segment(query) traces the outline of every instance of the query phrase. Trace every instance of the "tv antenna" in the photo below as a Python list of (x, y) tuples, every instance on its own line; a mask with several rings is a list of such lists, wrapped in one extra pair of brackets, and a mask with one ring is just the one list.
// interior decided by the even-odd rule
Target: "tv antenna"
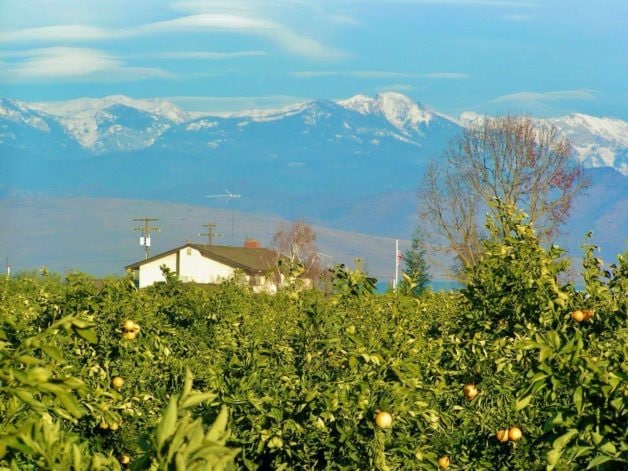
[(156, 218), (151, 218), (146, 217), (142, 218), (136, 218), (132, 220), (134, 221), (143, 222), (143, 226), (131, 228), (133, 232), (141, 232), (140, 241), (140, 245), (144, 246), (145, 254), (145, 259), (148, 259), (149, 257), (151, 242), (151, 238), (150, 236), (151, 232), (160, 232), (159, 228), (151, 225), (151, 222), (160, 220)]
[(234, 245), (234, 209), (233, 200), (241, 198), (241, 194), (234, 194), (229, 191), (225, 189), (225, 194), (209, 195), (204, 196), (207, 198), (226, 198), (225, 201), (226, 203), (231, 201), (231, 244)]

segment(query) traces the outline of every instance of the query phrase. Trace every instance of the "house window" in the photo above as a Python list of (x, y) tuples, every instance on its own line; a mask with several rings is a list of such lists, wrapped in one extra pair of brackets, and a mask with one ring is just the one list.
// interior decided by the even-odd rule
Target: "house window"
[(251, 274), (249, 278), (249, 284), (252, 286), (260, 286), (261, 284), (261, 275), (257, 274)]
[(186, 255), (192, 255), (192, 251), (191, 247), (187, 247), (186, 250)]

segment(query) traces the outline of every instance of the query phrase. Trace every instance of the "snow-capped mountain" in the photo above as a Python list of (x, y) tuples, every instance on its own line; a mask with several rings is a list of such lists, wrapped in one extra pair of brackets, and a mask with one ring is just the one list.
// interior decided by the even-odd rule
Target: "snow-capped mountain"
[[(546, 123), (556, 127), (571, 143), (576, 158), (587, 168), (611, 167), (628, 177), (628, 122), (613, 118), (603, 118), (575, 113), (562, 117), (537, 120), (541, 123)], [(486, 116), (472, 112), (463, 112), (459, 119), (461, 125), (467, 127), (479, 124)]]
[(115, 95), (99, 99), (93, 98), (84, 98), (61, 102), (46, 102), (34, 103), (29, 107), (55, 117), (65, 128), (67, 132), (83, 147), (97, 154), (119, 151), (140, 149), (152, 145), (155, 139), (172, 126), (189, 120), (189, 116), (182, 110), (170, 102), (161, 99), (139, 100), (119, 95)]
[(381, 115), (391, 124), (403, 132), (407, 133), (419, 131), (420, 125), (428, 125), (433, 115), (420, 106), (419, 104), (403, 94), (394, 92), (379, 93), (375, 98), (363, 95), (357, 95), (346, 100), (337, 101), (338, 103), (345, 108), (353, 110), (363, 115)]
[(558, 128), (570, 141), (580, 161), (587, 167), (612, 167), (628, 177), (628, 122), (612, 118), (602, 118), (579, 114), (572, 114), (568, 116), (547, 120)]
[[(383, 235), (410, 234), (416, 224), (416, 190), (429, 163), (442, 155), (444, 147), (466, 127), (483, 117), (470, 111), (455, 119), (429, 109), (398, 93), (383, 93), (373, 97), (359, 95), (341, 101), (313, 100), (274, 110), (244, 112), (228, 115), (190, 116), (175, 105), (163, 100), (136, 100), (121, 96), (34, 104), (0, 98), (0, 196), (24, 194), (90, 196), (172, 201), (190, 204), (224, 206), (224, 202), (206, 200), (202, 196), (228, 188), (243, 195), (238, 201), (237, 211), (266, 212), (289, 218), (304, 218), (334, 227)], [(628, 204), (627, 165), (628, 123), (615, 119), (575, 115), (550, 120), (573, 142), (577, 155), (588, 167), (603, 167), (586, 171), (595, 185), (590, 191), (594, 198), (580, 198), (575, 204), (574, 247), (578, 246), (585, 230), (607, 227), (613, 220), (613, 244), (619, 247), (627, 230), (624, 215)]]
[[(276, 149), (282, 148), (286, 142), (307, 153), (309, 149), (319, 149), (323, 143), (334, 148), (333, 154), (343, 153), (351, 155), (379, 153), (378, 147), (384, 143), (393, 144), (403, 143), (412, 147), (433, 148), (435, 143), (442, 144), (443, 139), (452, 137), (459, 129), (458, 125), (449, 119), (429, 113), (402, 95), (389, 93), (372, 98), (360, 96), (341, 102), (318, 100), (295, 104), (281, 109), (264, 112), (241, 113), (228, 117), (209, 116), (195, 119), (171, 129), (157, 141), (156, 146), (168, 147), (173, 143), (196, 147), (216, 149), (237, 141), (241, 142), (251, 138), (256, 140), (255, 146), (265, 147), (269, 144)], [(272, 140), (276, 136), (282, 136), (282, 139)]]
[[(415, 147), (435, 149), (445, 135), (449, 137), (460, 127), (478, 122), (483, 116), (473, 112), (465, 112), (457, 119), (429, 110), (402, 93), (386, 92), (370, 97), (362, 94), (340, 101), (313, 100), (274, 110), (258, 110), (219, 116), (194, 117), (167, 100), (159, 99), (140, 100), (118, 95), (101, 98), (84, 98), (61, 102), (26, 103), (14, 100), (0, 100), (0, 146), (15, 146), (25, 152), (46, 142), (54, 155), (56, 150), (74, 148), (76, 143), (90, 154), (100, 155), (123, 151), (135, 151), (157, 145), (162, 148), (177, 146), (215, 149), (252, 134), (269, 132), (268, 136), (280, 136), (279, 129), (302, 127), (297, 133), (314, 141), (319, 137), (339, 144), (362, 145), (362, 149), (353, 149), (350, 153), (375, 153), (382, 142), (391, 139)], [(576, 157), (587, 167), (611, 167), (628, 176), (628, 122), (611, 118), (601, 118), (579, 114), (545, 120), (560, 129), (572, 142)]]
[(65, 127), (54, 117), (43, 112), (38, 111), (25, 102), (0, 98), (0, 156), (34, 156), (46, 158), (53, 158), (63, 155), (70, 157), (80, 153), (80, 147), (72, 137), (68, 135)]

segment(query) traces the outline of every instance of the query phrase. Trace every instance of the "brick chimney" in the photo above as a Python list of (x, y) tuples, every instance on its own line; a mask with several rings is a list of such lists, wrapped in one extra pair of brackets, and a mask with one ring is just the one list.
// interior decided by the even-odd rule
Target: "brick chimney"
[(244, 243), (244, 247), (247, 248), (260, 248), (260, 244), (258, 240), (254, 239), (246, 239)]

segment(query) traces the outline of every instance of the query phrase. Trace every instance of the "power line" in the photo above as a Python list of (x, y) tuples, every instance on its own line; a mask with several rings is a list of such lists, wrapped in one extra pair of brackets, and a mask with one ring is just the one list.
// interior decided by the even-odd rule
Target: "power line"
[(200, 233), (199, 236), (207, 236), (208, 238), (208, 245), (212, 247), (213, 237), (221, 237), (224, 235), (222, 234), (214, 233), (212, 228), (216, 227), (216, 224), (210, 223), (206, 224), (202, 224), (201, 226), (203, 227), (207, 227), (207, 233)]
[(145, 254), (145, 259), (149, 258), (151, 242), (151, 238), (150, 236), (151, 232), (160, 232), (161, 230), (157, 227), (151, 226), (151, 222), (160, 220), (157, 218), (150, 218), (146, 217), (142, 218), (136, 218), (132, 221), (143, 222), (143, 226), (131, 228), (133, 232), (141, 232), (140, 241), (140, 245), (144, 246)]

